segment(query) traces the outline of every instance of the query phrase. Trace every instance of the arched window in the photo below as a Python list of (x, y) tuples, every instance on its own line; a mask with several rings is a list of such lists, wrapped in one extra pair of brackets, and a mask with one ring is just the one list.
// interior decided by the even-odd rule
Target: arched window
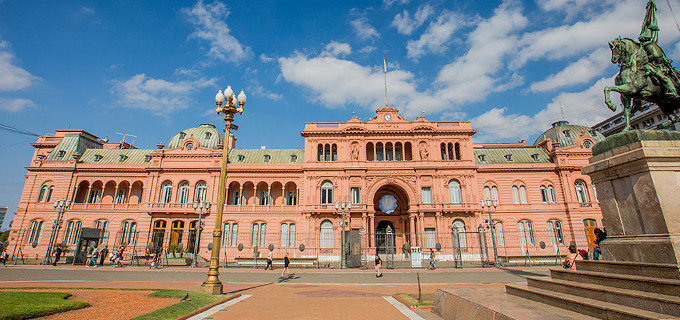
[(559, 243), (560, 244), (565, 244), (564, 238), (563, 235), (562, 226), (560, 221), (549, 221), (547, 222), (550, 239), (551, 244)]
[(484, 200), (491, 200), (491, 196), (490, 187), (486, 186), (483, 189), (484, 196)]
[(100, 182), (93, 183), (88, 196), (88, 200), (87, 203), (99, 203), (100, 201), (102, 191), (102, 187), (101, 182)]
[(461, 156), (460, 145), (459, 143), (455, 143), (454, 147), (455, 157), (456, 160), (461, 160)]
[(295, 224), (291, 223), (282, 223), (281, 226), (281, 247), (295, 247), (295, 231), (296, 227)]
[(444, 162), (447, 158), (446, 149), (446, 145), (445, 143), (441, 143), (440, 148), (441, 156), (441, 158)]
[(161, 191), (161, 195), (160, 202), (163, 203), (170, 203), (172, 194), (172, 183), (169, 181), (167, 181), (162, 184)]
[(520, 245), (523, 253), (525, 252), (525, 248), (527, 244), (531, 245), (535, 245), (535, 240), (532, 222), (527, 220), (528, 221), (522, 221), (518, 222), (518, 228), (520, 235)]
[[(124, 245), (125, 246), (129, 244), (133, 244), (134, 245), (136, 241), (136, 234), (137, 236), (136, 229), (137, 225), (135, 221), (124, 221), (122, 225), (121, 234), (121, 238), (120, 236), (121, 241), (120, 245)], [(164, 225), (163, 228), (164, 230)], [(155, 236), (155, 231), (154, 234)]]
[(323, 145), (321, 144), (320, 143), (317, 147), (317, 160), (318, 162), (322, 162), (323, 160)]
[(403, 153), (402, 144), (399, 142), (398, 141), (395, 145), (395, 160), (398, 161), (403, 161)]
[(374, 147), (373, 143), (370, 142), (366, 144), (366, 160), (369, 161), (374, 161)]
[(411, 161), (413, 160), (412, 155), (412, 146), (410, 142), (406, 142), (404, 145), (404, 159), (407, 161)]
[(504, 246), (504, 237), (503, 226), (501, 222), (495, 222), (496, 241), (497, 245), (502, 246)]
[(545, 203), (557, 203), (555, 188), (551, 185), (546, 186), (542, 186), (540, 187), (542, 202)]
[(453, 145), (452, 143), (448, 143), (447, 147), (448, 159), (449, 160), (453, 160), (454, 158), (454, 154)]
[(333, 185), (331, 181), (326, 180), (322, 183), (321, 188), (321, 204), (331, 204), (333, 203), (333, 199), (332, 195), (333, 191)]
[(459, 247), (464, 248), (466, 247), (465, 223), (460, 219), (453, 220), (452, 229), (458, 232), (458, 239), (453, 239), (454, 243), (458, 243)]
[(520, 186), (519, 189), (520, 203), (525, 204), (527, 203), (526, 189), (525, 186)]
[(154, 222), (152, 242), (153, 242), (156, 249), (158, 250), (163, 247), (165, 229), (168, 223), (164, 220), (158, 220)]
[(492, 201), (496, 202), (494, 203), (499, 203), (498, 190), (496, 186), (493, 186), (491, 189), (491, 195)]
[(116, 204), (122, 204), (127, 202), (127, 190), (123, 188), (119, 188), (116, 192), (116, 196), (114, 202)]
[(33, 220), (31, 224), (30, 236), (28, 238), (28, 243), (39, 242), (40, 238), (42, 234), (44, 222), (43, 220)]
[(384, 151), (383, 144), (379, 142), (379, 143), (376, 144), (376, 161), (382, 161), (384, 160), (383, 155), (384, 155)]
[(388, 161), (392, 161), (394, 160), (393, 153), (393, 147), (392, 143), (387, 142), (385, 146), (385, 160)]
[(195, 193), (194, 202), (205, 202), (206, 198), (207, 190), (207, 186), (206, 182), (199, 182), (196, 186)]
[(547, 187), (550, 197), (550, 202), (555, 203), (557, 202), (557, 199), (556, 192), (553, 186), (551, 185)]
[(81, 221), (77, 220), (71, 220), (66, 223), (66, 229), (63, 240), (68, 244), (77, 244), (79, 237), (81, 229)]
[(548, 189), (544, 186), (540, 186), (541, 198), (543, 203), (548, 203), (550, 198), (549, 199), (549, 194)]
[(266, 223), (253, 223), (252, 226), (251, 240), (251, 244), (254, 248), (254, 246), (265, 247), (266, 243)]
[(99, 229), (103, 231), (103, 238), (100, 239), (99, 243), (105, 243), (108, 237), (108, 228), (109, 222), (106, 220), (97, 220), (95, 223), (95, 228)]
[(48, 187), (46, 186), (44, 186), (40, 189), (38, 197), (37, 202), (42, 202), (43, 200)]
[(320, 244), (320, 248), (332, 248), (333, 246), (333, 226), (332, 222), (328, 220), (325, 220), (321, 223), (320, 228), (320, 233), (319, 238)]
[(577, 196), (578, 202), (583, 203), (589, 202), (586, 189), (585, 183), (581, 180), (577, 180), (574, 185), (575, 187), (575, 191)]
[(54, 190), (54, 186), (50, 186), (47, 190), (47, 193), (45, 197), (45, 202), (49, 202), (51, 201), (51, 197), (53, 193)]
[(182, 242), (184, 225), (185, 225), (184, 221), (180, 220), (176, 220), (172, 222), (170, 245), (176, 245), (181, 243)]
[(519, 195), (519, 191), (517, 186), (512, 186), (513, 202), (515, 204), (519, 204), (520, 202)]
[(180, 203), (186, 203), (188, 202), (189, 190), (189, 183), (185, 181), (180, 183), (178, 193), (178, 197), (177, 202)]
[(462, 202), (461, 191), (461, 186), (459, 181), (454, 179), (453, 179), (449, 181), (448, 185), (449, 193), (449, 197), (450, 203), (460, 204)]
[(332, 145), (331, 154), (331, 161), (337, 161), (337, 145), (335, 144)]
[(329, 143), (324, 146), (324, 161), (328, 162), (329, 161), (331, 160), (331, 151)]

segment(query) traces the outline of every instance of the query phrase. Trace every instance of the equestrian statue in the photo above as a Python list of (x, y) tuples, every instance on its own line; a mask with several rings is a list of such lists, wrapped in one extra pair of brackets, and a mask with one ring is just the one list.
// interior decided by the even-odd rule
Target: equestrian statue
[(672, 65), (672, 61), (666, 57), (664, 50), (658, 44), (658, 34), (659, 30), (656, 17), (656, 5), (654, 0), (649, 0), (646, 7), (646, 14), (643, 22), (642, 29), (637, 41), (632, 39), (619, 37), (609, 42), (612, 55), (611, 62), (620, 65), (620, 70), (615, 79), (615, 86), (606, 86), (604, 90), (606, 104), (612, 111), (616, 111), (617, 106), (610, 101), (610, 91), (620, 92), (621, 102), (624, 108), (625, 122), (624, 132), (630, 130), (630, 115), (641, 109), (643, 100), (658, 105), (661, 110), (669, 119), (658, 126), (659, 129), (664, 129), (680, 120), (673, 111), (680, 108), (680, 96), (678, 92), (680, 88), (680, 72)]

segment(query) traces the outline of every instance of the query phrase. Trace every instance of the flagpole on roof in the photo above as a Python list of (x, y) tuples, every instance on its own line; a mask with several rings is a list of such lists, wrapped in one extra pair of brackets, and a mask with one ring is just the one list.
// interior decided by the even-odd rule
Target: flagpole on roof
[(387, 74), (386, 63), (385, 56), (384, 54), (383, 59), (384, 73), (385, 91), (385, 103), (387, 107), (388, 105), (388, 98), (387, 89), (386, 72)]

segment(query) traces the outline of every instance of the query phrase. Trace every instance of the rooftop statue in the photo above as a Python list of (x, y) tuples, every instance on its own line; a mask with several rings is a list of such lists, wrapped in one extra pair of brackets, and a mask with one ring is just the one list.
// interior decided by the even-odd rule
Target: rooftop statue
[(616, 111), (617, 106), (610, 101), (610, 91), (620, 92), (626, 123), (623, 131), (630, 131), (630, 115), (641, 108), (642, 100), (647, 101), (658, 105), (662, 111), (670, 118), (658, 127), (663, 129), (680, 120), (673, 112), (676, 109), (680, 108), (680, 96), (677, 91), (680, 86), (680, 72), (672, 65), (672, 61), (666, 57), (664, 50), (658, 44), (658, 35), (659, 29), (656, 16), (656, 5), (654, 0), (649, 0), (646, 7), (646, 13), (638, 40), (618, 37), (608, 43), (612, 52), (611, 62), (620, 65), (620, 71), (615, 79), (615, 86), (606, 86), (604, 90), (606, 104), (612, 111)]

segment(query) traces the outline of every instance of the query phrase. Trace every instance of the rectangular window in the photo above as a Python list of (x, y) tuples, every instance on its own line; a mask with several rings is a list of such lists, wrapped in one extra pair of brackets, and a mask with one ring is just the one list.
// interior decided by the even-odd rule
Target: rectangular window
[(227, 223), (225, 223), (224, 222), (223, 227), (222, 246), (225, 247), (229, 246), (230, 235), (229, 234), (231, 225)]
[(266, 191), (260, 191), (259, 196), (259, 205), (268, 205), (268, 192)]
[(231, 237), (230, 246), (236, 246), (239, 244), (237, 243), (238, 237), (237, 239), (238, 233), (238, 224), (235, 223), (231, 225)]
[(544, 203), (548, 203), (549, 201), (548, 191), (544, 186), (540, 186), (542, 187), (540, 188), (542, 201)]
[(294, 224), (290, 224), (289, 227), (289, 239), (288, 237), (289, 243), (289, 247), (295, 247), (296, 239), (296, 225)]
[(425, 247), (428, 248), (434, 248), (436, 245), (436, 233), (434, 228), (425, 228), (424, 232), (425, 240)]
[(555, 236), (557, 237), (557, 241), (561, 244), (565, 244), (565, 243), (562, 230), (561, 222), (559, 221), (555, 221)]
[(281, 247), (287, 247), (288, 245), (288, 224), (283, 223), (285, 224), (281, 224)]
[(515, 204), (519, 204), (520, 202), (518, 188), (515, 186), (513, 186), (512, 189), (513, 199), (513, 203)]
[(259, 226), (259, 224), (254, 224), (252, 225), (251, 244), (253, 247), (258, 245)]
[(232, 205), (238, 205), (239, 203), (239, 199), (240, 191), (236, 190), (238, 191), (233, 191), (232, 196)]
[(265, 225), (264, 223), (260, 225), (260, 237), (259, 246), (261, 247), (265, 247), (266, 245), (266, 223)]
[(44, 221), (33, 221), (31, 228), (31, 231), (28, 243), (39, 242), (41, 234), (42, 234), (42, 229)]
[(499, 246), (504, 246), (504, 239), (503, 226), (501, 222), (497, 222), (495, 223), (496, 241)]
[(101, 190), (95, 189), (94, 189), (90, 191), (90, 194), (88, 198), (88, 203), (98, 203), (100, 198), (101, 192)]
[(432, 198), (431, 187), (422, 187), (422, 202), (425, 204), (431, 204), (432, 202)]
[(359, 204), (361, 203), (360, 194), (360, 188), (358, 187), (352, 187), (351, 190), (351, 204)]
[(296, 192), (297, 191), (288, 191), (287, 194), (287, 205), (297, 205)]
[(527, 202), (526, 189), (524, 186), (520, 186), (519, 191), (520, 201), (522, 204), (526, 204)]
[(125, 202), (126, 194), (126, 190), (123, 189), (119, 189), (116, 194), (116, 197), (115, 204), (121, 204)]

